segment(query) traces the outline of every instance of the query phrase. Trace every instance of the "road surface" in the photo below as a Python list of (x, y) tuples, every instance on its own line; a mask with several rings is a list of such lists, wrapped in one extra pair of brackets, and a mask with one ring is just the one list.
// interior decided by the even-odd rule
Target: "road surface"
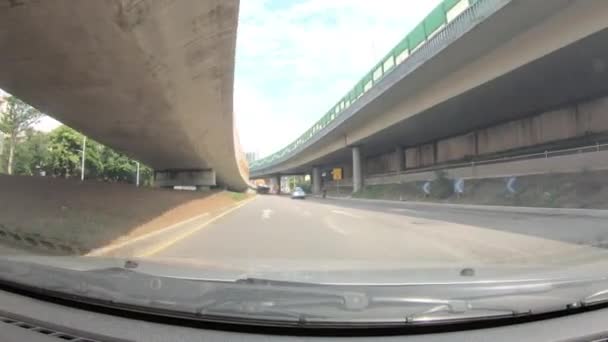
[(218, 219), (194, 233), (155, 253), (152, 257), (190, 259), (240, 267), (305, 269), (357, 267), (391, 268), (396, 266), (471, 265), (519, 264), (524, 265), (561, 265), (608, 256), (608, 250), (596, 247), (597, 241), (608, 237), (605, 219), (580, 216), (540, 215), (449, 209), (408, 209), (407, 205), (365, 203), (352, 201), (321, 199), (292, 200), (286, 197), (265, 195), (259, 196), (240, 208)]

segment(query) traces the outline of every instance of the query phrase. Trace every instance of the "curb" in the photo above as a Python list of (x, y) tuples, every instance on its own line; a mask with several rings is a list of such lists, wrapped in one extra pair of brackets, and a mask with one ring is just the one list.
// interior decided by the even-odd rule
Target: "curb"
[(211, 213), (205, 213), (177, 223), (159, 230), (108, 246), (95, 249), (86, 254), (87, 257), (107, 256), (126, 257), (141, 257), (151, 255), (169, 246), (173, 243), (177, 242), (176, 236), (183, 238), (195, 232), (228, 213), (241, 207), (254, 200), (255, 196), (223, 208), (210, 217)]
[(471, 210), (491, 212), (502, 212), (539, 215), (558, 215), (583, 216), (601, 218), (608, 218), (608, 210), (598, 209), (561, 208), (529, 207), (486, 205), (464, 204), (440, 203), (435, 203), (408, 201), (354, 198), (344, 197), (329, 197), (328, 195), (327, 199), (349, 201), (367, 203), (399, 205), (412, 208), (435, 208), (440, 209), (445, 208), (463, 210)]

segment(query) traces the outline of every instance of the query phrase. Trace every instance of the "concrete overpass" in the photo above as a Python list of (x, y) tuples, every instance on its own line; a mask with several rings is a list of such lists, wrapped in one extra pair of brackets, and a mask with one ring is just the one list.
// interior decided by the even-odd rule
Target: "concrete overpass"
[[(386, 57), (346, 96), (306, 133), (284, 149), (252, 165), (251, 178), (258, 178), (292, 174), (312, 174), (314, 190), (319, 191), (320, 168), (343, 166), (347, 177), (351, 177), (355, 192), (361, 188), (365, 174), (378, 165), (388, 165), (387, 169), (398, 172), (411, 168), (455, 159), (494, 153), (513, 148), (608, 131), (608, 119), (604, 114), (608, 106), (606, 101), (590, 101), (608, 94), (608, 47), (603, 43), (608, 37), (608, 2), (600, 0), (486, 0), (474, 1), (443, 1), (444, 24), (428, 34), (420, 45), (403, 48), (403, 41)], [(456, 17), (447, 13), (458, 6), (462, 8)], [(361, 83), (364, 87), (360, 94), (356, 92)], [(411, 42), (411, 34), (404, 41)]]
[(233, 86), (238, 0), (114, 0), (84, 1), (62, 0), (1, 0), (0, 8), (0, 87), (66, 124), (97, 140), (147, 164), (156, 170), (156, 181), (160, 186), (183, 185), (212, 186), (217, 184), (240, 190), (246, 188), (247, 166), (239, 150), (238, 140), (233, 125)]

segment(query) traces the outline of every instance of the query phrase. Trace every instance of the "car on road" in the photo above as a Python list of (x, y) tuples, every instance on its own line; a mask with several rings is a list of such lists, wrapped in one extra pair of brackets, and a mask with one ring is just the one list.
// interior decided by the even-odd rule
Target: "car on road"
[(292, 193), (291, 196), (292, 199), (304, 199), (306, 198), (306, 194), (304, 190), (302, 188), (298, 187), (296, 187)]
[(258, 185), (256, 189), (256, 192), (259, 194), (268, 194), (270, 191), (270, 187), (269, 187), (265, 185)]

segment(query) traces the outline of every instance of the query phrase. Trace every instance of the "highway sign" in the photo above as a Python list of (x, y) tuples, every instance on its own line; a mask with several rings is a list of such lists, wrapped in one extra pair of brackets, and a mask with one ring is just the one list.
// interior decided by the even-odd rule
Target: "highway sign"
[(342, 168), (334, 168), (331, 173), (332, 173), (333, 179), (334, 180), (342, 180), (343, 178), (343, 172)]

